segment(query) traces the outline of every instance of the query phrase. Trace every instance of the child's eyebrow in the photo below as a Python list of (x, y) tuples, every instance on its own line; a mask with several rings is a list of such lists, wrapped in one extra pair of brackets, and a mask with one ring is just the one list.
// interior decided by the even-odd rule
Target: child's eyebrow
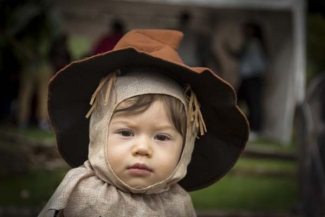
[[(122, 124), (126, 125), (130, 127), (137, 127), (138, 123), (136, 122), (134, 122), (122, 116), (121, 118), (112, 119), (111, 124)], [(172, 123), (167, 122), (165, 123), (159, 123), (154, 126), (153, 125), (153, 129), (158, 130), (169, 130), (178, 131)]]
[(111, 124), (126, 124), (130, 126), (135, 126), (136, 124), (136, 122), (134, 122), (130, 120), (129, 120), (126, 118), (120, 117), (122, 118), (114, 118), (111, 120)]
[(160, 130), (170, 130), (177, 131), (175, 127), (171, 124), (166, 125), (164, 124), (156, 126), (153, 128)]

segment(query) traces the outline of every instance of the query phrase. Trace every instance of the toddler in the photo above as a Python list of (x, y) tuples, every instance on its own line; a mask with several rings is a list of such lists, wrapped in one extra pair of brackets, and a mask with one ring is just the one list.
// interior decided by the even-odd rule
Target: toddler
[(214, 183), (228, 172), (235, 163), (243, 150), (248, 137), (248, 125), (246, 119), (237, 106), (235, 94), (231, 86), (206, 68), (192, 68), (185, 65), (179, 57), (176, 50), (183, 33), (171, 30), (133, 30), (126, 34), (119, 42), (112, 51), (74, 62), (60, 71), (51, 81), (49, 87), (49, 114), (53, 129), (56, 135), (59, 151), (66, 162), (74, 168), (69, 171), (39, 216), (184, 216), (196, 216), (192, 202), (188, 192), (206, 187)]

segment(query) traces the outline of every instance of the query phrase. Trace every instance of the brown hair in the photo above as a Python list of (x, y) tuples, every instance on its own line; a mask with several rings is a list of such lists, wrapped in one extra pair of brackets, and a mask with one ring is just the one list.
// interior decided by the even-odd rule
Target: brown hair
[(147, 110), (153, 102), (159, 101), (163, 103), (165, 107), (169, 119), (179, 133), (180, 133), (184, 139), (186, 135), (187, 119), (186, 112), (184, 106), (182, 102), (174, 97), (168, 95), (158, 94), (147, 94), (143, 95), (140, 95), (129, 98), (124, 101), (128, 104), (126, 107), (121, 108), (117, 108), (114, 112), (114, 114), (118, 112), (131, 112), (136, 114), (141, 113)]

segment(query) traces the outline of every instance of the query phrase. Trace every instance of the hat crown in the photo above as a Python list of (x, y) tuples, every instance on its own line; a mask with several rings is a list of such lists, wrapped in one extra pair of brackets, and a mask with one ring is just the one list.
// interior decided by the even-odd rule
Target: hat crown
[(173, 62), (177, 64), (184, 64), (176, 51), (183, 37), (183, 33), (179, 31), (175, 30), (163, 30), (156, 29), (152, 30), (133, 30), (128, 33), (118, 42), (114, 48), (114, 50), (118, 50), (132, 47), (139, 52), (144, 52), (153, 56)]
[(176, 50), (178, 47), (183, 37), (183, 33), (179, 31), (175, 30), (163, 30), (155, 29), (153, 30), (133, 30), (128, 33), (118, 42), (114, 48), (114, 50), (132, 46), (133, 47), (147, 47), (163, 45), (164, 46), (169, 46)]

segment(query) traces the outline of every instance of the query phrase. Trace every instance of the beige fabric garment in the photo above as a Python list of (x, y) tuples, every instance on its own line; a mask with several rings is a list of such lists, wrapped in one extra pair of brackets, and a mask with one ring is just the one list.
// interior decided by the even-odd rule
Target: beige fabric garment
[(126, 99), (137, 95), (148, 94), (165, 94), (175, 97), (181, 101), (187, 108), (182, 89), (175, 81), (154, 72), (131, 72), (121, 76), (117, 76), (116, 83), (111, 92), (109, 102), (105, 105), (104, 100), (108, 81), (104, 86), (99, 94), (98, 100), (98, 104), (91, 117), (89, 134), (90, 139), (88, 160), (82, 166), (70, 170), (40, 214), (38, 216), (53, 216), (55, 210), (59, 210), (63, 209), (64, 216), (128, 216), (151, 216), (169, 216), (173, 217), (177, 216), (196, 216), (191, 200), (190, 195), (176, 183), (186, 176), (187, 166), (190, 162), (196, 136), (188, 130), (184, 148), (179, 162), (176, 168), (169, 178), (153, 185), (140, 189), (132, 188), (119, 179), (113, 172), (107, 159), (106, 150), (108, 128), (113, 112), (118, 104)]

